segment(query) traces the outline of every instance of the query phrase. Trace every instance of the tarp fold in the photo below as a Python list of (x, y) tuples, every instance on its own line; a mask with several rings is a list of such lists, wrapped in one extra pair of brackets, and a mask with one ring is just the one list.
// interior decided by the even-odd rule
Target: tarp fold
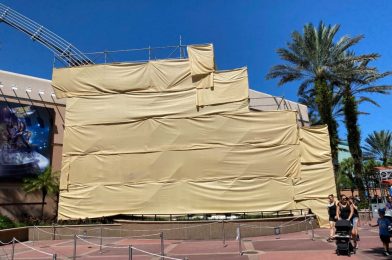
[(187, 47), (187, 49), (189, 57), (190, 65), (190, 69), (192, 76), (200, 75), (203, 74), (207, 74), (213, 72), (215, 68), (214, 59), (214, 54), (213, 45), (211, 44), (205, 44), (203, 45), (191, 45)]

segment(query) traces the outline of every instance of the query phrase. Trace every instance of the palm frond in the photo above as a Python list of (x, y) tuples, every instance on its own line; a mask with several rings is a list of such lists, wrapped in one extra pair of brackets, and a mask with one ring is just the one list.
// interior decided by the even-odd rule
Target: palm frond
[(283, 65), (277, 65), (273, 66), (269, 72), (266, 77), (268, 79), (280, 78), (278, 85), (283, 85), (286, 83), (296, 80), (301, 79), (303, 76), (301, 70), (289, 65), (281, 64)]
[(358, 115), (370, 115), (370, 113), (362, 111), (358, 111), (358, 113), (357, 111)]
[(362, 96), (363, 97), (359, 97), (357, 101), (357, 104), (360, 104), (366, 102), (370, 103), (378, 107), (380, 107), (380, 106), (377, 102), (372, 99), (371, 98)]
[(387, 165), (389, 159), (392, 158), (392, 132), (388, 130), (383, 130), (379, 131), (375, 131), (367, 136), (365, 140), (365, 144), (363, 148), (365, 157), (370, 158), (377, 160), (382, 161), (385, 166)]
[(374, 93), (385, 94), (389, 94), (392, 89), (392, 85), (381, 85), (377, 86), (363, 86), (356, 88), (354, 94), (365, 93)]
[(37, 175), (36, 177), (32, 177), (24, 179), (22, 187), (27, 192), (31, 192), (40, 191), (44, 189), (50, 194), (56, 193), (58, 190), (58, 179), (59, 178), (54, 175), (52, 175), (51, 168), (49, 167), (42, 173)]

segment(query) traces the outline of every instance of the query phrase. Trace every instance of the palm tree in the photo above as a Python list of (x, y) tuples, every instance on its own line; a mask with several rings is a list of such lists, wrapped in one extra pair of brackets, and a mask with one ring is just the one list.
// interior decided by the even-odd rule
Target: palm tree
[(347, 57), (343, 54), (352, 46), (359, 42), (364, 36), (349, 37), (345, 36), (341, 37), (336, 43), (334, 39), (340, 27), (339, 25), (327, 26), (321, 21), (318, 27), (308, 24), (305, 25), (302, 34), (296, 31), (291, 34), (292, 42), (287, 43), (287, 49), (283, 48), (278, 49), (277, 52), (281, 59), (287, 62), (286, 64), (276, 65), (272, 67), (266, 77), (269, 79), (280, 78), (278, 85), (283, 85), (289, 82), (300, 80), (301, 82), (298, 91), (298, 96), (311, 95), (314, 100), (321, 124), (327, 124), (330, 136), (331, 154), (336, 178), (338, 170), (338, 142), (337, 123), (333, 115), (333, 107), (334, 99), (333, 82), (335, 82), (334, 68), (345, 61)]
[[(309, 120), (311, 124), (312, 125), (318, 125), (322, 124), (320, 116), (318, 112), (317, 106), (315, 102), (315, 94), (314, 89), (309, 89), (305, 91), (302, 91), (299, 95), (298, 101), (302, 104), (308, 106)], [(342, 111), (341, 100), (340, 102), (341, 97), (337, 93), (333, 93), (332, 102), (331, 101), (332, 106), (332, 110), (333, 118), (337, 118), (342, 116)], [(338, 139), (336, 142), (340, 142), (342, 141)]]
[(343, 160), (340, 165), (337, 180), (337, 185), (340, 189), (344, 188), (348, 188), (352, 191), (352, 197), (356, 186), (354, 171), (353, 158), (348, 158), (344, 160)]
[(27, 178), (23, 180), (23, 189), (27, 192), (31, 192), (40, 191), (42, 195), (41, 217), (41, 221), (43, 221), (44, 217), (44, 208), (46, 196), (49, 194), (55, 194), (57, 193), (59, 189), (58, 178), (53, 174), (52, 173), (51, 167), (47, 167), (43, 173), (31, 178)]
[(371, 158), (377, 160), (382, 161), (383, 166), (388, 166), (388, 160), (391, 160), (392, 156), (392, 132), (388, 130), (383, 130), (379, 131), (375, 131), (366, 137), (365, 142), (364, 150), (366, 158)]
[(390, 75), (390, 72), (383, 73), (379, 73), (376, 68), (368, 66), (369, 62), (378, 58), (378, 54), (361, 55), (362, 61), (354, 61), (358, 56), (355, 58), (354, 52), (347, 52), (346, 54), (347, 60), (336, 67), (335, 79), (340, 81), (335, 83), (339, 89), (339, 93), (337, 95), (342, 104), (343, 108), (344, 119), (347, 131), (347, 140), (350, 152), (353, 159), (354, 173), (355, 171), (354, 180), (358, 189), (361, 200), (364, 201), (365, 197), (365, 191), (363, 181), (363, 163), (362, 152), (360, 144), (361, 140), (358, 122), (358, 117), (359, 113), (358, 108), (358, 104), (365, 101), (373, 104), (378, 105), (375, 101), (366, 96), (362, 95), (369, 93), (389, 94), (389, 90), (392, 89), (392, 86), (375, 86), (371, 85), (380, 79)]
[(367, 193), (369, 198), (371, 189), (374, 190), (378, 188), (379, 186), (379, 177), (377, 172), (375, 168), (376, 167), (381, 165), (380, 163), (372, 159), (364, 161), (363, 166), (364, 172), (363, 170), (364, 176), (364, 180), (366, 187)]

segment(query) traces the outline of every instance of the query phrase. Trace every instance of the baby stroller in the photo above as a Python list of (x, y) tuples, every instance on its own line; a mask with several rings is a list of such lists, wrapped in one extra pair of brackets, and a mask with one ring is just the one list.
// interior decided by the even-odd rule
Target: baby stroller
[(336, 247), (336, 254), (338, 255), (345, 254), (349, 256), (353, 253), (355, 254), (355, 249), (352, 244), (351, 241), (351, 236), (352, 226), (350, 221), (346, 220), (338, 220), (335, 225), (336, 228), (335, 237), (337, 249)]

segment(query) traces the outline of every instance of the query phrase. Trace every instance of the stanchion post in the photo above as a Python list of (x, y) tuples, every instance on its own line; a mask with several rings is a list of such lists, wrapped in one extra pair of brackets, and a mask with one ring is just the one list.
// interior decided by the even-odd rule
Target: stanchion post
[(103, 238), (103, 228), (101, 224), (100, 229), (100, 253), (102, 253), (102, 246), (103, 240), (102, 242)]
[(212, 238), (212, 232), (211, 227), (213, 223), (210, 223), (209, 226), (209, 235), (210, 241)]
[(314, 230), (313, 223), (314, 217), (312, 217), (314, 216), (310, 217), (310, 221), (312, 236), (312, 240), (314, 241), (315, 240), (314, 237)]
[(307, 214), (305, 214), (305, 225), (306, 233), (308, 236), (308, 227)]
[(281, 228), (282, 227), (278, 226), (274, 228), (274, 233), (276, 237), (274, 238), (279, 239), (280, 239)]
[(55, 225), (56, 224), (52, 223), (52, 229), (53, 233), (52, 240), (56, 240), (56, 230)]
[(77, 240), (77, 236), (78, 235), (74, 234), (74, 238), (73, 249), (73, 260), (76, 260), (76, 254)]
[(241, 224), (238, 224), (237, 231), (237, 237), (239, 242), (238, 247), (239, 245), (239, 254), (242, 255), (242, 248), (241, 239), (242, 241), (241, 232)]
[(222, 222), (222, 230), (223, 242), (223, 246), (226, 247), (226, 243), (225, 228), (225, 223), (223, 219)]
[(34, 225), (33, 230), (33, 247), (34, 245), (35, 241), (35, 237), (36, 229)]
[(14, 260), (15, 248), (15, 238), (13, 238), (12, 241), (12, 249), (11, 260)]
[(164, 260), (164, 241), (163, 232), (160, 233), (161, 247), (161, 257), (162, 255), (161, 260)]
[(128, 248), (128, 257), (129, 255), (128, 260), (132, 260), (133, 258), (133, 250), (132, 245), (129, 245)]

